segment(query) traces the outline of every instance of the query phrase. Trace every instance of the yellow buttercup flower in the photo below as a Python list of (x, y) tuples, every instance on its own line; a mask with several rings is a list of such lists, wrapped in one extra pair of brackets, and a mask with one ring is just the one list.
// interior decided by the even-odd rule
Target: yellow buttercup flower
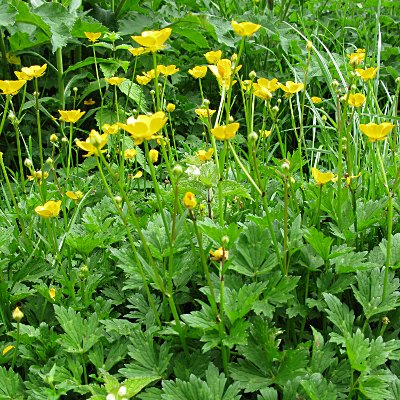
[(272, 92), (276, 91), (279, 87), (279, 83), (277, 79), (275, 78), (271, 80), (271, 81), (265, 78), (261, 78), (257, 80), (257, 83), (253, 83), (254, 95), (264, 100), (268, 100), (272, 98)]
[(96, 130), (91, 130), (88, 138), (83, 142), (79, 140), (76, 140), (76, 145), (81, 149), (88, 152), (88, 153), (82, 157), (89, 157), (93, 155), (100, 156), (100, 152), (103, 153), (107, 150), (101, 150), (107, 144), (108, 136), (106, 133), (100, 135)]
[(2, 356), (4, 356), (10, 351), (16, 347), (12, 345), (10, 345), (6, 347), (2, 350)]
[(227, 260), (229, 257), (229, 252), (222, 247), (220, 247), (214, 251), (210, 250), (210, 254), (213, 260), (220, 262), (223, 261)]
[(124, 158), (129, 160), (133, 159), (136, 155), (137, 154), (137, 150), (133, 149), (126, 149), (124, 152)]
[(157, 68), (157, 72), (160, 73), (165, 76), (170, 76), (176, 74), (179, 70), (180, 69), (175, 66), (177, 65), (172, 65), (166, 66), (162, 65), (158, 65)]
[(50, 298), (54, 301), (56, 296), (56, 290), (53, 286), (52, 288), (50, 288), (48, 293), (49, 293)]
[(50, 138), (50, 142), (55, 143), (59, 142), (58, 141), (58, 137), (57, 135), (53, 133), (52, 135), (51, 133), (49, 140)]
[(312, 168), (312, 175), (316, 183), (320, 186), (325, 184), (333, 180), (334, 176), (335, 175), (331, 172), (322, 172), (316, 168)]
[(318, 104), (322, 102), (322, 98), (316, 96), (312, 96), (311, 99), (311, 100), (313, 103), (314, 104)]
[(151, 78), (147, 76), (143, 75), (144, 76), (137, 75), (136, 78), (137, 83), (141, 85), (147, 85), (151, 80)]
[(95, 104), (96, 102), (91, 98), (87, 99), (89, 100), (84, 100), (84, 105), (91, 106)]
[(366, 99), (365, 95), (361, 93), (356, 93), (354, 94), (348, 94), (346, 97), (346, 99), (349, 105), (356, 108), (361, 106), (365, 103)]
[(118, 133), (119, 128), (118, 124), (111, 124), (113, 125), (108, 124), (104, 124), (102, 127), (102, 130), (104, 133), (112, 135)]
[(234, 138), (238, 129), (239, 129), (239, 123), (231, 123), (227, 125), (218, 126), (212, 129), (211, 128), (211, 132), (216, 139), (221, 140), (228, 140)]
[(262, 137), (266, 138), (270, 136), (272, 132), (271, 130), (259, 130), (259, 135)]
[(197, 109), (195, 109), (195, 113), (201, 118), (207, 118), (212, 116), (216, 111), (216, 110), (201, 108)]
[(73, 192), (72, 191), (68, 191), (65, 193), (67, 197), (71, 199), (72, 200), (77, 201), (83, 198), (83, 194), (80, 190)]
[(350, 59), (349, 60), (350, 65), (354, 67), (355, 66), (361, 63), (365, 58), (366, 52), (365, 54), (365, 49), (357, 49), (356, 52), (349, 54), (346, 56)]
[(127, 50), (134, 56), (138, 56), (146, 53), (149, 51), (145, 48), (143, 47), (140, 47), (136, 48), (131, 48)]
[(216, 65), (210, 65), (208, 66), (211, 71), (215, 76), (220, 86), (224, 88), (228, 90), (231, 84), (231, 79), (234, 73), (240, 70), (241, 66), (236, 67), (233, 71), (231, 60), (227, 59), (220, 59)]
[(189, 69), (188, 72), (193, 78), (198, 79), (204, 78), (207, 72), (207, 66), (196, 66), (192, 69)]
[(197, 203), (197, 201), (195, 196), (196, 195), (191, 192), (186, 192), (182, 200), (185, 207), (191, 210), (196, 207)]
[(14, 72), (18, 79), (21, 80), (32, 80), (33, 78), (37, 78), (43, 76), (47, 68), (47, 64), (45, 64), (41, 66), (37, 65), (34, 65), (30, 67), (25, 67), (21, 68), (21, 71), (16, 71)]
[(108, 84), (118, 86), (127, 78), (121, 77), (112, 77), (110, 78), (105, 78), (105, 80)]
[(100, 32), (84, 32), (84, 33), (86, 37), (90, 42), (94, 43), (101, 37), (102, 33)]
[(213, 154), (213, 148), (209, 148), (207, 151), (203, 150), (199, 150), (196, 154), (200, 161), (209, 161), (211, 158)]
[(149, 151), (149, 155), (150, 159), (152, 162), (153, 163), (157, 162), (159, 154), (159, 153), (156, 149), (152, 149)]
[(143, 171), (139, 171), (134, 175), (133, 174), (132, 179), (138, 179), (142, 177), (143, 175)]
[(304, 84), (302, 83), (296, 83), (292, 81), (287, 81), (285, 85), (279, 83), (279, 87), (284, 91), (287, 96), (290, 96), (304, 89)]
[(161, 30), (155, 31), (146, 31), (142, 32), (140, 36), (131, 36), (133, 40), (134, 40), (141, 46), (147, 49), (152, 52), (155, 52), (164, 48), (165, 46), (164, 44), (171, 34), (172, 30), (171, 28), (166, 28)]
[(372, 67), (364, 69), (362, 69), (356, 68), (355, 70), (358, 76), (360, 76), (363, 80), (364, 81), (368, 81), (375, 78), (379, 67), (374, 68)]
[(66, 122), (72, 123), (76, 123), (85, 113), (85, 111), (82, 111), (81, 113), (80, 109), (76, 110), (58, 110), (61, 116), (60, 120), (61, 119)]
[(17, 94), (20, 89), (25, 85), (26, 81), (27, 80), (0, 80), (0, 86), (1, 94), (6, 95), (13, 95)]
[(363, 133), (368, 137), (370, 142), (382, 141), (386, 139), (387, 135), (388, 135), (395, 125), (386, 122), (379, 124), (373, 123), (371, 122), (367, 124), (360, 124), (360, 128)]
[(155, 71), (156, 70), (152, 69), (148, 71), (143, 73), (143, 77), (144, 76), (151, 80), (155, 78)]
[(260, 29), (261, 25), (252, 23), (250, 22), (243, 22), (239, 23), (235, 21), (232, 21), (231, 24), (232, 28), (234, 29), (235, 33), (241, 36), (251, 36), (255, 33)]
[(57, 201), (52, 200), (48, 201), (44, 204), (45, 205), (35, 207), (35, 212), (40, 216), (44, 218), (46, 218), (57, 217), (60, 211), (61, 204), (61, 200)]
[(209, 64), (217, 64), (220, 60), (222, 56), (222, 51), (220, 50), (216, 50), (218, 51), (212, 51), (208, 52), (204, 55), (206, 59)]
[(154, 138), (155, 134), (161, 130), (164, 126), (167, 120), (164, 112), (160, 111), (149, 116), (147, 115), (140, 115), (136, 118), (132, 117), (128, 118), (126, 124), (118, 123), (118, 126), (126, 131), (131, 134), (135, 141), (135, 145), (141, 144), (145, 140), (150, 140)]
[(27, 177), (29, 181), (38, 180), (40, 185), (41, 182), (40, 181), (44, 179), (47, 179), (49, 175), (49, 174), (46, 170), (44, 173), (40, 170), (36, 170), (38, 171), (33, 171), (33, 175), (27, 175)]

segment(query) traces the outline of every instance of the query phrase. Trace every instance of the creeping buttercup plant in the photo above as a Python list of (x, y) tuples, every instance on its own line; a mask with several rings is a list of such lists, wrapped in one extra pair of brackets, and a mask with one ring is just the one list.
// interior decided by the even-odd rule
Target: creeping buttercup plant
[(397, 271), (400, 264), (398, 136), (399, 54), (392, 26), (399, 17), (400, 7), (396, 2), (371, 1), (364, 4), (310, 1), (300, 5), (287, 1), (215, 2), (199, 1), (44, 1), (0, 0), (0, 49), (2, 56), (0, 83), (0, 252), (0, 399), (180, 399), (184, 400), (285, 399), (398, 399), (400, 391), (400, 340), (398, 336), (400, 283)]

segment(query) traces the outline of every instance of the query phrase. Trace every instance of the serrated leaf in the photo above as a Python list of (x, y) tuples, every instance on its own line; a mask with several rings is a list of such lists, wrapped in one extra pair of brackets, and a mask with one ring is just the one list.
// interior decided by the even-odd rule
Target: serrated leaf
[(140, 105), (141, 112), (146, 112), (148, 107), (146, 102), (142, 95), (142, 90), (140, 86), (135, 83), (128, 80), (124, 80), (118, 87), (118, 89), (132, 100), (138, 105)]
[(374, 315), (387, 312), (394, 309), (400, 305), (399, 279), (394, 277), (393, 272), (389, 271), (388, 281), (387, 281), (385, 297), (383, 297), (384, 293), (383, 294), (385, 283), (385, 267), (381, 269), (378, 268), (368, 271), (357, 272), (357, 288), (353, 286), (352, 287), (354, 294), (358, 302), (362, 305), (366, 318), (370, 319)]
[(367, 375), (362, 375), (359, 380), (359, 391), (363, 394), (369, 399), (374, 400), (396, 400), (391, 396), (392, 394), (389, 388), (390, 383), (397, 378), (388, 371), (380, 370), (382, 371), (376, 371)]
[(248, 191), (241, 183), (231, 180), (223, 180), (221, 186), (222, 184), (222, 194), (224, 198), (229, 197), (241, 197), (249, 199), (253, 199)]
[(259, 395), (257, 396), (257, 400), (278, 400), (278, 393), (274, 388), (270, 387), (271, 388), (267, 388), (260, 390), (261, 395)]
[(301, 379), (300, 383), (307, 394), (311, 400), (322, 400), (320, 399), (329, 400), (337, 400), (337, 392), (334, 385), (326, 380), (320, 373), (315, 373), (307, 377), (307, 379)]
[(350, 336), (353, 329), (354, 319), (354, 312), (348, 308), (347, 304), (342, 304), (339, 299), (335, 296), (329, 293), (324, 293), (323, 295), (324, 299), (328, 306), (326, 310), (329, 319), (340, 331), (344, 337)]
[(240, 273), (251, 277), (255, 277), (259, 275), (266, 274), (274, 268), (276, 264), (276, 260), (275, 253), (270, 250), (271, 241), (268, 229), (265, 228), (260, 225), (253, 222), (250, 222), (240, 235), (231, 252), (232, 258), (231, 268)]
[(313, 247), (317, 254), (321, 256), (324, 261), (328, 260), (330, 254), (331, 246), (334, 240), (330, 237), (327, 237), (320, 231), (313, 227), (311, 227), (306, 231), (305, 236), (306, 241)]
[[(390, 266), (392, 266), (396, 268), (400, 268), (400, 233), (396, 233), (396, 234), (392, 236), (391, 244), (390, 261)], [(386, 259), (387, 249), (387, 241), (386, 239), (382, 239), (382, 241), (379, 245), (380, 248)]]
[(0, 366), (0, 399), (5, 400), (23, 400), (25, 397), (24, 386), (23, 386), (21, 377), (15, 372), (11, 368), (8, 370), (4, 367)]

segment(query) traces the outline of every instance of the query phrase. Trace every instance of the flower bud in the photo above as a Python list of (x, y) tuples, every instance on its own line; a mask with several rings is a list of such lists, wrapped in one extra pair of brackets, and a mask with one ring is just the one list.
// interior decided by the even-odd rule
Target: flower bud
[(248, 140), (250, 144), (254, 144), (258, 139), (258, 137), (257, 133), (253, 131), (254, 132), (251, 132), (248, 136)]
[(106, 400), (116, 400), (116, 398), (114, 394), (109, 393), (106, 397)]
[(207, 109), (209, 107), (210, 103), (211, 102), (207, 99), (205, 99), (203, 100), (203, 104)]
[(12, 315), (13, 318), (16, 322), (20, 322), (21, 320), (24, 316), (23, 312), (21, 311), (19, 307), (17, 307), (13, 310)]
[(339, 83), (335, 78), (331, 83), (332, 88), (335, 90), (339, 87)]
[(119, 205), (121, 204), (123, 199), (122, 198), (121, 196), (117, 195), (118, 196), (114, 196), (114, 198), (115, 202)]
[(30, 168), (31, 168), (33, 164), (31, 160), (29, 159), (25, 159), (24, 162), (25, 167)]
[(183, 171), (183, 169), (181, 165), (178, 164), (173, 167), (172, 172), (175, 177), (178, 177), (182, 175)]
[(229, 237), (226, 235), (224, 235), (221, 239), (221, 244), (224, 246), (222, 247), (226, 247), (229, 243)]
[(286, 160), (282, 163), (281, 168), (282, 168), (284, 172), (288, 172), (290, 168), (290, 164), (289, 160)]
[(150, 95), (153, 96), (155, 95), (155, 90), (153, 89), (151, 90), (150, 91)]
[(233, 123), (234, 122), (234, 118), (231, 114), (229, 117), (229, 123)]
[(311, 50), (313, 47), (313, 45), (311, 41), (307, 41), (306, 45), (307, 51), (311, 51)]
[(249, 73), (249, 78), (252, 80), (254, 80), (257, 76), (256, 72), (253, 70)]
[(169, 113), (173, 112), (173, 110), (174, 112), (176, 107), (175, 104), (172, 103), (168, 103), (166, 107), (166, 111)]
[(118, 391), (118, 395), (120, 396), (124, 396), (127, 392), (127, 390), (125, 386), (121, 386)]
[(279, 111), (279, 107), (278, 106), (274, 106), (273, 108), (272, 106), (272, 112), (274, 115), (275, 117)]
[(16, 117), (15, 113), (11, 110), (9, 113), (9, 117), (8, 115), (9, 120), (13, 123), (16, 119)]
[(327, 116), (325, 115), (324, 114), (321, 118), (323, 122), (326, 122), (327, 120)]
[(352, 86), (351, 84), (351, 89), (352, 91), (356, 91), (357, 89), (357, 87), (354, 83)]
[(156, 149), (152, 149), (149, 151), (149, 155), (150, 159), (152, 162), (153, 163), (157, 162), (159, 154), (159, 153)]
[(61, 140), (63, 143), (67, 143), (68, 142), (68, 138), (64, 136), (64, 138), (63, 136)]
[(58, 139), (57, 135), (53, 133), (50, 137), (50, 141), (53, 143), (55, 143), (59, 140)]
[(78, 88), (77, 87), (73, 87), (73, 90), (76, 94), (78, 90)]

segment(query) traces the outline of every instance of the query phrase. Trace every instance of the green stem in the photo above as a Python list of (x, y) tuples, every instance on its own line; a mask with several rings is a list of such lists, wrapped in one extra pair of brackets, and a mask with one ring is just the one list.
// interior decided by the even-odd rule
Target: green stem
[(288, 247), (288, 210), (289, 196), (288, 194), (289, 184), (288, 180), (289, 178), (286, 174), (284, 181), (284, 227), (283, 248), (283, 262), (285, 273), (285, 275), (288, 275), (289, 270)]
[(64, 73), (63, 67), (63, 63), (62, 48), (58, 48), (56, 51), (57, 71), (58, 90), (60, 105), (62, 110), (64, 110), (65, 104), (65, 99), (64, 94), (65, 92), (63, 75)]
[[(8, 110), (11, 98), (11, 95), (6, 95), (6, 100), (3, 112), (3, 116), (0, 125), (0, 137), (3, 130), (5, 123), (6, 117), (7, 119)], [(26, 86), (25, 84), (24, 86)]]
[(13, 370), (15, 364), (18, 351), (20, 338), (20, 323), (21, 322), (17, 321), (17, 332), (16, 345), (14, 351), (14, 353), (11, 366), (11, 370)]
[(66, 176), (66, 180), (68, 180), (69, 177), (70, 167), (72, 156), (72, 147), (73, 129), (73, 124), (74, 123), (70, 122), (70, 129), (68, 149), (67, 168)]
[(40, 168), (43, 173), (44, 173), (43, 167), (44, 163), (43, 154), (42, 135), (41, 126), (40, 114), (39, 105), (39, 93), (38, 84), (38, 80), (35, 76), (34, 83), (35, 81), (35, 101), (36, 106), (35, 108), (37, 125), (38, 135), (39, 146), (40, 164)]
[(4, 79), (8, 79), (9, 77), (9, 71), (7, 62), (6, 49), (4, 39), (4, 33), (2, 28), (0, 28), (0, 50), (2, 57), (2, 65), (4, 77)]

